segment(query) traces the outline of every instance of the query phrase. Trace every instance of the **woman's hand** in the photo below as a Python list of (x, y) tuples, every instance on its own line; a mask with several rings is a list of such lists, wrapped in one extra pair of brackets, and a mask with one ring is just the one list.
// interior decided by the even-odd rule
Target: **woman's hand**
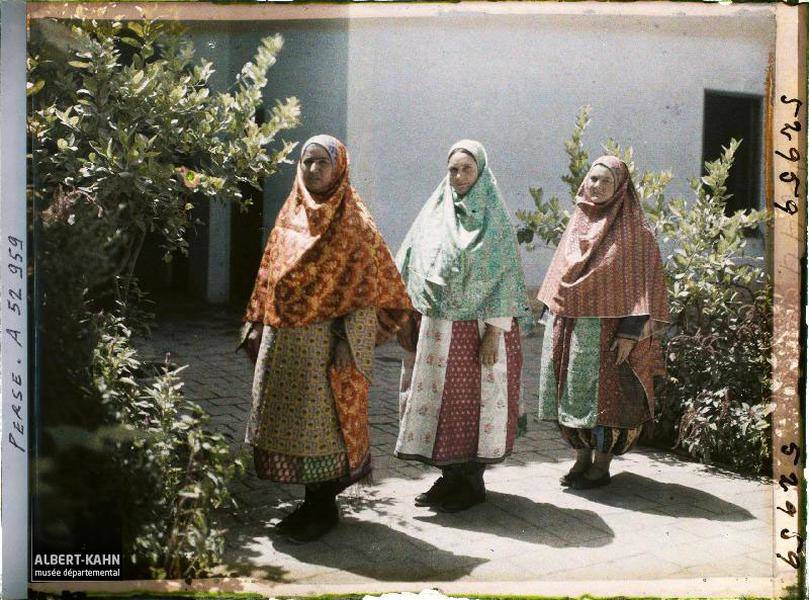
[(417, 340), (417, 331), (415, 325), (415, 320), (412, 315), (409, 315), (407, 320), (396, 333), (397, 340), (402, 348), (406, 351), (411, 353), (416, 352)]
[(637, 342), (631, 339), (619, 337), (617, 337), (610, 348), (611, 351), (617, 351), (616, 365), (620, 365), (628, 359), (629, 355)]
[(481, 341), (480, 350), (480, 355), (481, 363), (485, 366), (492, 366), (497, 362), (498, 354), (498, 349), (501, 333), (500, 329), (489, 324), (486, 324), (485, 332)]
[(250, 360), (254, 363), (256, 362), (261, 342), (264, 327), (263, 323), (253, 323), (251, 330), (245, 342), (245, 349)]
[(350, 347), (347, 341), (343, 340), (338, 340), (335, 346), (333, 361), (333, 366), (338, 369), (343, 369), (353, 365), (353, 361)]

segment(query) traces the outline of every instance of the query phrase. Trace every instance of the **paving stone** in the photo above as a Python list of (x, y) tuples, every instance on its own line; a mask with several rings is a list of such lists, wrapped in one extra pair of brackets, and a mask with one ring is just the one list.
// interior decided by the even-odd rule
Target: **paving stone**
[[(288, 583), (338, 585), (385, 581), (455, 581), (604, 580), (694, 577), (771, 577), (772, 492), (764, 479), (747, 478), (645, 447), (614, 460), (612, 484), (602, 489), (579, 492), (559, 487), (558, 478), (571, 467), (574, 454), (561, 438), (556, 424), (534, 419), (541, 336), (525, 338), (524, 399), (529, 416), (529, 431), (516, 442), (514, 456), (487, 469), (488, 502), (466, 512), (451, 515), (413, 506), (413, 499), (436, 481), (437, 468), (392, 457), (398, 431), (398, 395), (401, 349), (393, 342), (378, 348), (369, 402), (369, 415), (374, 473), (370, 484), (351, 487), (340, 496), (341, 524), (320, 541), (296, 547), (274, 533), (273, 525), (296, 506), (303, 494), (302, 486), (281, 485), (256, 478), (249, 453), (246, 473), (229, 487), (239, 506), (218, 510), (226, 531), (226, 566), (230, 573)], [(142, 358), (162, 363), (168, 353), (171, 363), (191, 365), (183, 373), (185, 394), (210, 412), (210, 426), (228, 436), (235, 451), (248, 450), (241, 444), (250, 403), (252, 368), (243, 353), (234, 353), (241, 311), (197, 306), (178, 309), (161, 318), (151, 338), (135, 340)]]

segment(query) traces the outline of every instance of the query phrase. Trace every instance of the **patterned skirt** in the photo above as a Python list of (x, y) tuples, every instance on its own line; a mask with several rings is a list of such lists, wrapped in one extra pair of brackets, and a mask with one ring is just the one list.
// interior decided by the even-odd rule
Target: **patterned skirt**
[(515, 320), (510, 331), (500, 336), (497, 362), (491, 367), (482, 366), (479, 352), (483, 323), (478, 321), (451, 321), (422, 317), (416, 353), (408, 357), (403, 366), (400, 393), (400, 429), (395, 452), (398, 458), (415, 460), (438, 466), (470, 462), (492, 463), (501, 461), (511, 453), (516, 435), (520, 408), (522, 354), (519, 330)]
[(619, 319), (580, 318), (572, 319), (557, 316), (546, 325), (540, 366), (539, 419), (557, 421), (564, 439), (575, 449), (589, 448), (602, 452), (618, 455), (629, 451), (638, 440), (644, 423), (652, 419), (654, 403), (652, 378), (659, 370), (656, 353), (660, 349), (657, 340), (651, 339), (640, 341), (631, 352), (629, 359), (620, 365), (616, 365), (616, 354), (611, 348), (618, 326)]
[(356, 365), (339, 371), (330, 366), (336, 339), (333, 334), (331, 320), (301, 327), (276, 329), (265, 327), (254, 376), (253, 399), (245, 440), (252, 445), (257, 477), (285, 483), (309, 483), (337, 480), (346, 486), (370, 473), (367, 407), (369, 382), (376, 328), (375, 309), (362, 309), (344, 317), (346, 334)]

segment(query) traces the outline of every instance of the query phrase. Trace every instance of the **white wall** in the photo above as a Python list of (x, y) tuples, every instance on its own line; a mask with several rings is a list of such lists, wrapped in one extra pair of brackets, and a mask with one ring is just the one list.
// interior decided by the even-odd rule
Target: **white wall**
[[(600, 143), (609, 136), (634, 147), (639, 168), (672, 170), (676, 177), (667, 195), (690, 195), (687, 181), (701, 172), (703, 95), (705, 89), (763, 94), (768, 60), (774, 41), (774, 17), (757, 12), (733, 19), (717, 17), (507, 16), (457, 14), (418, 18), (357, 19), (349, 22), (347, 144), (351, 153), (353, 182), (369, 207), (394, 252), (424, 201), (443, 176), (447, 149), (455, 140), (469, 136), (485, 143), (492, 167), (511, 210), (532, 207), (528, 186), (540, 186), (565, 198), (565, 185), (558, 179), (568, 163), (563, 144), (570, 134), (579, 105), (591, 104), (593, 120), (585, 140), (593, 159), (600, 154)], [(539, 285), (553, 250), (539, 250), (523, 255), (529, 285)]]

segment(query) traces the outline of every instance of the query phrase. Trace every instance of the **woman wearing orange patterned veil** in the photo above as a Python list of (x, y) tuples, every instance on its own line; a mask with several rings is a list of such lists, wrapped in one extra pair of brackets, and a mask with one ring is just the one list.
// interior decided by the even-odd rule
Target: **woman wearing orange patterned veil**
[(576, 452), (576, 462), (561, 481), (562, 485), (584, 490), (605, 485), (610, 481), (609, 468), (612, 456), (627, 452), (639, 438), (642, 425), (654, 417), (654, 376), (661, 373), (663, 367), (661, 351), (656, 335), (669, 319), (666, 285), (658, 246), (653, 234), (647, 225), (626, 165), (615, 156), (604, 156), (594, 162), (578, 191), (574, 211), (560, 241), (538, 296), (554, 317), (547, 321), (542, 351), (540, 381), (540, 418), (558, 422), (562, 435)]
[(339, 519), (335, 495), (370, 472), (367, 406), (375, 342), (393, 335), (411, 306), (398, 270), (369, 213), (349, 181), (347, 152), (343, 144), (331, 136), (319, 135), (308, 140), (303, 146), (292, 191), (281, 210), (267, 243), (245, 317), (243, 339), (255, 366), (252, 400), (245, 441), (253, 446), (256, 472), (260, 478), (305, 485), (305, 501), (275, 527), (298, 543), (317, 539), (334, 527)]

